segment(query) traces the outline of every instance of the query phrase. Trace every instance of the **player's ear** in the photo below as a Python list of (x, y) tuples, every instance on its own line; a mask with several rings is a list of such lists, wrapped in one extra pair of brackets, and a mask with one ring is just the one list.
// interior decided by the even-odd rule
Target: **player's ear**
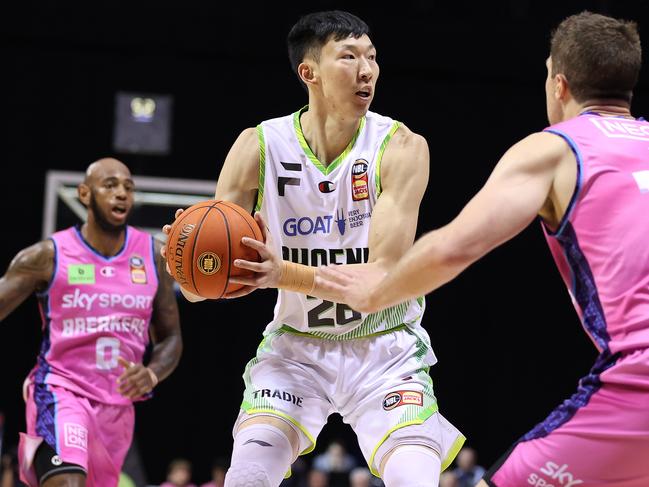
[(568, 81), (564, 74), (559, 73), (554, 76), (554, 93), (555, 99), (560, 100), (565, 100), (567, 96), (570, 92), (569, 85)]
[(90, 187), (84, 183), (80, 183), (77, 189), (78, 195), (78, 197), (80, 201), (84, 206), (88, 207), (90, 202)]
[(300, 78), (307, 86), (313, 84), (317, 78), (316, 73), (316, 68), (315, 63), (311, 60), (306, 60), (299, 64), (297, 71)]

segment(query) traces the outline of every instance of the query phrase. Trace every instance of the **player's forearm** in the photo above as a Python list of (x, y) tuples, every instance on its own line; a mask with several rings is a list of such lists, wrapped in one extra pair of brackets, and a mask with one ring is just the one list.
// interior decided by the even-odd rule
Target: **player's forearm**
[[(319, 283), (321, 282), (317, 277), (319, 272), (319, 268), (295, 263), (287, 261), (282, 261), (282, 272), (279, 283), (277, 287), (281, 289), (297, 292), (328, 301), (340, 303), (345, 302), (345, 296), (337, 291), (326, 289)], [(366, 263), (364, 264), (353, 264), (354, 268), (362, 272), (383, 274), (382, 270), (377, 263)]]
[(369, 300), (373, 306), (382, 309), (410, 299), (425, 295), (440, 287), (454, 278), (475, 260), (470, 254), (451, 247), (446, 232), (441, 229), (429, 233), (420, 238), (400, 260), (397, 264), (390, 269), (384, 279), (370, 291)]
[(182, 339), (180, 335), (170, 335), (154, 345), (151, 359), (147, 367), (151, 369), (159, 381), (163, 380), (171, 374), (178, 364), (182, 353)]

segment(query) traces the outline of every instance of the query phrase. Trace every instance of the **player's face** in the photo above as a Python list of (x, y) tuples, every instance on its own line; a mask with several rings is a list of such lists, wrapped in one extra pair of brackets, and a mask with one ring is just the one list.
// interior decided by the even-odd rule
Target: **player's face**
[(549, 123), (552, 125), (558, 123), (562, 120), (561, 106), (555, 95), (555, 81), (552, 75), (552, 62), (551, 57), (548, 57), (546, 61), (547, 74), (545, 86), (546, 96), (546, 109)]
[(368, 110), (374, 95), (376, 84), (379, 74), (379, 67), (376, 60), (376, 50), (368, 36), (364, 35), (359, 38), (350, 37), (338, 41), (331, 39), (322, 47), (318, 67), (322, 92), (329, 105), (333, 110), (359, 117), (363, 116)]
[(119, 170), (115, 170), (102, 175), (98, 180), (90, 189), (90, 202), (89, 206), (97, 223), (104, 231), (117, 232), (123, 230), (126, 225), (133, 206), (134, 190), (135, 186), (130, 174)]

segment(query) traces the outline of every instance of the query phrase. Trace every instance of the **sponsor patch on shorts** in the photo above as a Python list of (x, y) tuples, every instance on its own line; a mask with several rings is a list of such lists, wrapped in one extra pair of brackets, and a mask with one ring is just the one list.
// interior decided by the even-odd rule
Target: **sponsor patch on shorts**
[(423, 394), (418, 391), (395, 391), (386, 395), (383, 400), (383, 409), (388, 411), (400, 406), (409, 405), (423, 406)]
[(78, 424), (72, 423), (64, 423), (64, 438), (65, 446), (68, 447), (77, 448), (87, 452), (88, 430), (83, 426)]

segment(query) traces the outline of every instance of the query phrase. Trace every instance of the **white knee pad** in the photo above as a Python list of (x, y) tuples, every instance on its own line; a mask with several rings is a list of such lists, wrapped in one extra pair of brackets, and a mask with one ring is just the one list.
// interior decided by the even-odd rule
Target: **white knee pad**
[(293, 450), (288, 438), (281, 430), (273, 426), (264, 424), (253, 424), (238, 431), (235, 437), (231, 465), (226, 475), (225, 482), (225, 487), (276, 487), (281, 483), (293, 460)]
[(382, 478), (386, 487), (438, 487), (441, 467), (441, 461), (439, 455), (429, 447), (418, 445), (402, 445), (394, 449), (385, 464), (382, 474)]
[(227, 487), (271, 487), (271, 484), (263, 467), (257, 463), (247, 462), (239, 462), (239, 463), (231, 465), (226, 474), (224, 486)]
[(440, 458), (444, 452), (439, 440), (440, 435), (435, 422), (431, 421), (427, 421), (421, 424), (411, 425), (393, 431), (377, 450), (374, 459), (374, 467), (380, 472), (381, 465), (386, 455), (401, 445), (420, 445), (425, 446), (433, 450)]

